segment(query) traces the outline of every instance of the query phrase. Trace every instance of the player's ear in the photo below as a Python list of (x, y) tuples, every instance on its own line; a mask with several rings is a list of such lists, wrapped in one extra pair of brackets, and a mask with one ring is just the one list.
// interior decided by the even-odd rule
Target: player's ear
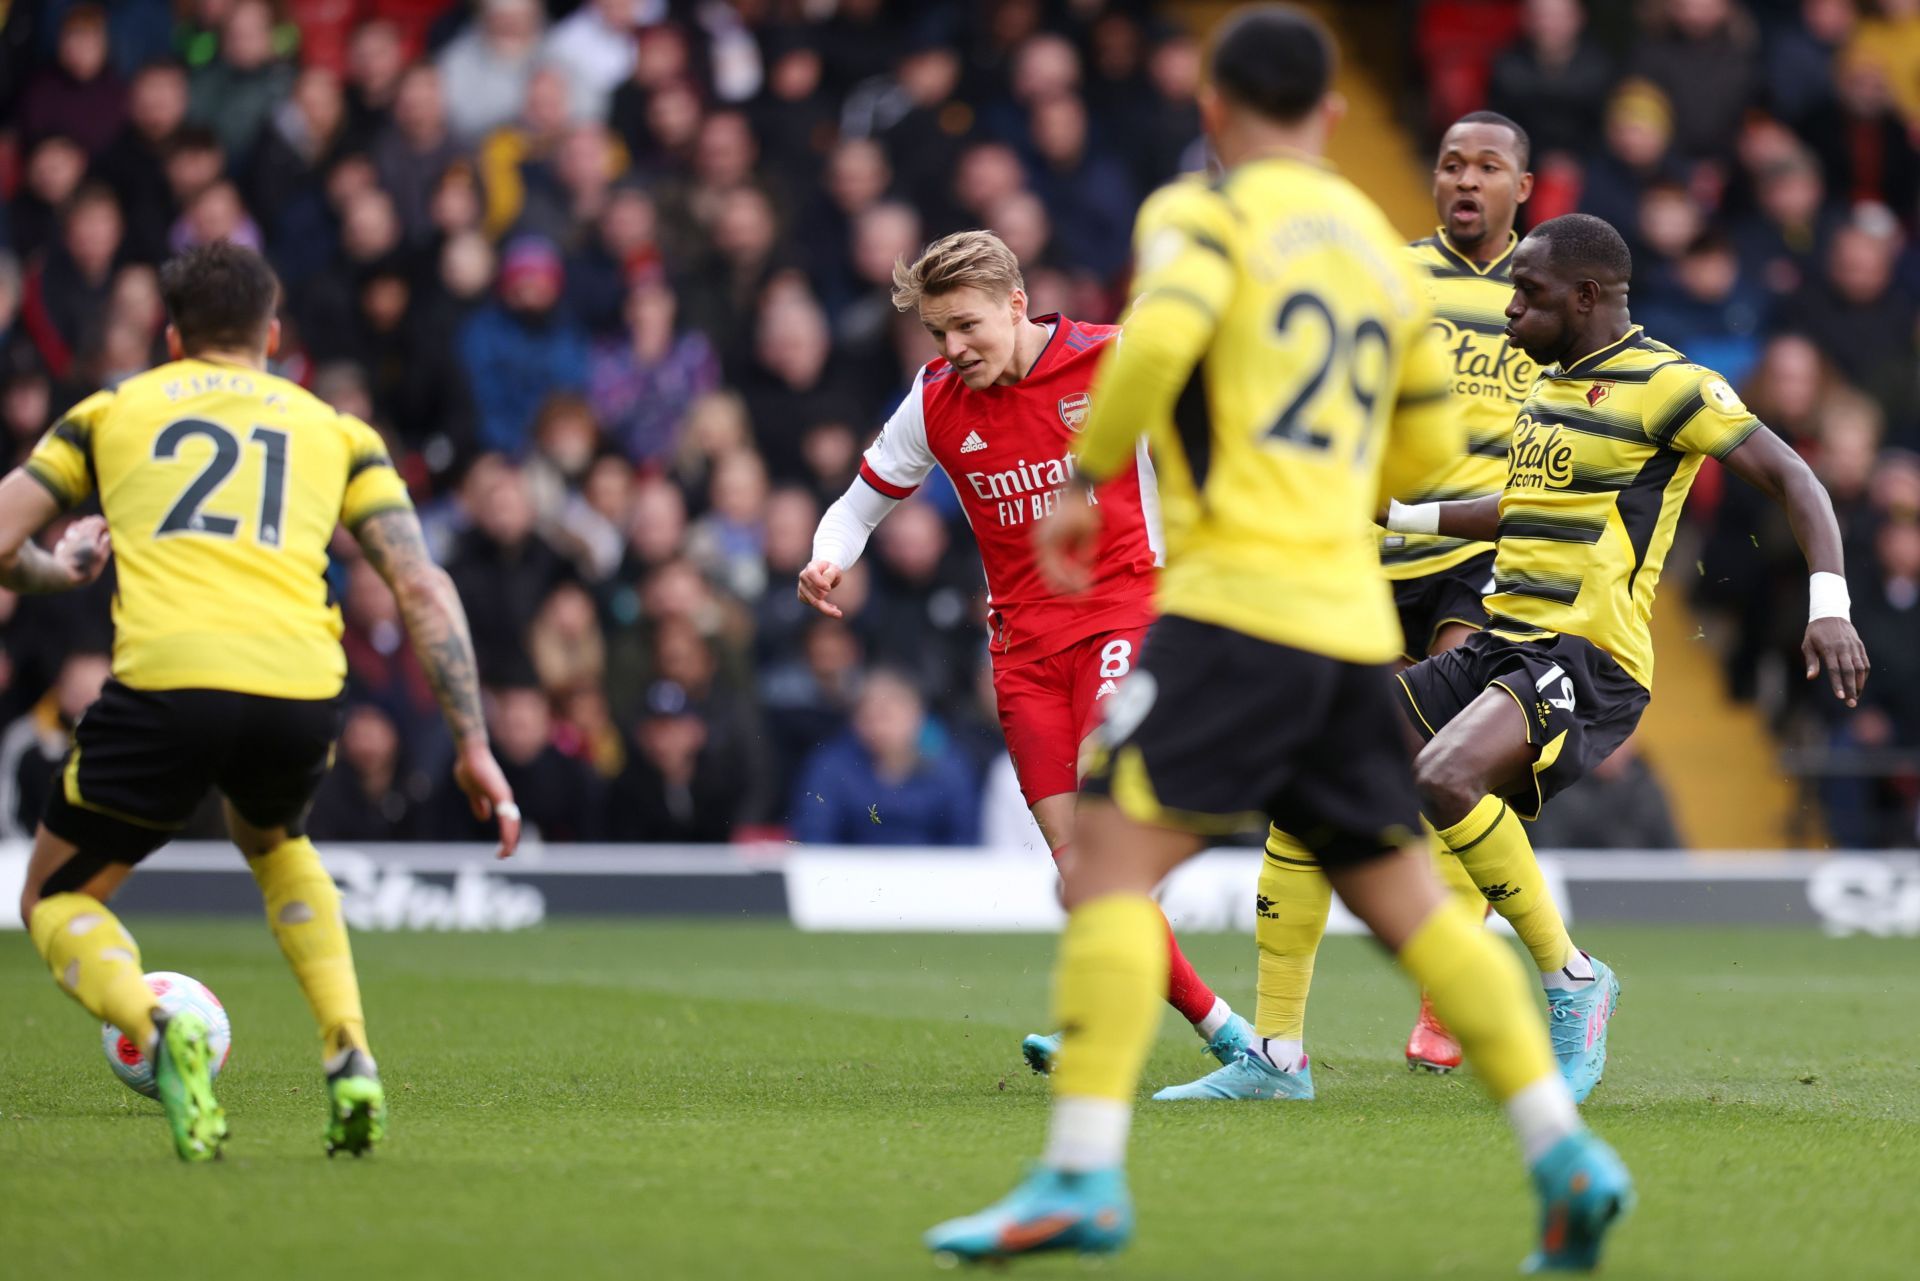
[(1525, 204), (1529, 199), (1534, 188), (1535, 177), (1532, 171), (1521, 173), (1516, 190), (1516, 204)]
[(1202, 83), (1197, 95), (1197, 101), (1203, 132), (1209, 140), (1216, 140), (1222, 131), (1225, 121), (1225, 110), (1223, 100), (1211, 83)]
[(276, 317), (269, 321), (266, 334), (265, 353), (270, 358), (278, 354), (282, 336), (282, 328), (280, 320)]
[(184, 349), (177, 328), (169, 322), (164, 331), (166, 347), (169, 359), (176, 361), (184, 358)]
[(1008, 301), (1016, 325), (1025, 320), (1027, 316), (1028, 304), (1028, 298), (1023, 288), (1015, 287), (1009, 290)]
[(1330, 136), (1334, 130), (1347, 114), (1349, 105), (1344, 95), (1336, 90), (1330, 90), (1323, 99), (1319, 109), (1322, 125), (1325, 135)]

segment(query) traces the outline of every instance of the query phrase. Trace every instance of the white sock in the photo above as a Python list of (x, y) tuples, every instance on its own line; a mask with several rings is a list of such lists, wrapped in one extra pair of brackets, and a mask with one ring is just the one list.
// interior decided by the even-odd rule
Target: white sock
[(1248, 1053), (1279, 1071), (1290, 1073), (1298, 1072), (1306, 1065), (1307, 1059), (1303, 1039), (1256, 1038), (1249, 1044)]
[(1192, 1025), (1202, 1040), (1210, 1042), (1213, 1038), (1233, 1017), (1233, 1011), (1223, 999), (1216, 997), (1210, 1010), (1200, 1021)]
[(1549, 989), (1570, 990), (1595, 980), (1596, 975), (1591, 958), (1586, 953), (1577, 950), (1564, 968), (1543, 972), (1541, 978), (1543, 985)]
[(1520, 1143), (1525, 1161), (1530, 1168), (1562, 1139), (1583, 1130), (1576, 1106), (1563, 1077), (1554, 1073), (1525, 1088), (1505, 1103), (1508, 1119)]
[(1130, 1104), (1102, 1098), (1085, 1096), (1064, 1096), (1054, 1099), (1043, 1164), (1057, 1170), (1080, 1173), (1114, 1167), (1123, 1163), (1131, 1119)]

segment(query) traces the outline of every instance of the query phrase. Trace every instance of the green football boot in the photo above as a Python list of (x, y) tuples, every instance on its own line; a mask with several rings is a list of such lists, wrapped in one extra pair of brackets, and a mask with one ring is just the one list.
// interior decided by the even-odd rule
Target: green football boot
[(177, 1154), (183, 1161), (196, 1162), (218, 1159), (229, 1130), (223, 1112), (212, 1091), (211, 1062), (207, 1023), (193, 1010), (183, 1009), (172, 1012), (158, 1011), (155, 1016), (157, 1036), (153, 1065), (157, 1096), (164, 1109)]
[(384, 1092), (373, 1058), (362, 1050), (354, 1049), (345, 1052), (338, 1065), (329, 1070), (327, 1084), (331, 1116), (324, 1137), (328, 1157), (344, 1150), (356, 1157), (363, 1156), (385, 1138), (387, 1116)]

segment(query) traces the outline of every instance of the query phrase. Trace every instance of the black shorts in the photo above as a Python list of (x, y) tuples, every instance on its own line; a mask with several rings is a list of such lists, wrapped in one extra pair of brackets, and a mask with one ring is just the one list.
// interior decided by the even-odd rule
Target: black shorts
[(1403, 631), (1406, 658), (1415, 663), (1429, 655), (1434, 640), (1441, 628), (1451, 623), (1461, 623), (1482, 630), (1488, 623), (1483, 599), (1492, 588), (1495, 553), (1488, 552), (1441, 571), (1393, 582), (1394, 599)]
[(1390, 667), (1349, 663), (1257, 639), (1237, 631), (1173, 615), (1153, 622), (1134, 672), (1108, 700), (1104, 721), (1092, 737), (1084, 792), (1108, 797), (1134, 821), (1204, 835), (1221, 835), (1272, 822), (1302, 841), (1325, 865), (1351, 864), (1392, 852), (1420, 839), (1419, 807)]
[(1511, 694), (1525, 715), (1529, 743), (1539, 750), (1533, 769), (1532, 795), (1508, 798), (1523, 818), (1536, 819), (1544, 803), (1610, 756), (1634, 730), (1651, 696), (1610, 656), (1582, 637), (1561, 634), (1544, 640), (1515, 640), (1484, 630), (1453, 649), (1424, 660), (1399, 674), (1417, 728), (1429, 739), (1491, 686)]
[(343, 699), (293, 700), (202, 688), (148, 692), (108, 680), (99, 699), (82, 716), (42, 819), (50, 832), (79, 847), (80, 854), (53, 875), (62, 883), (48, 893), (81, 885), (105, 863), (138, 863), (184, 828), (210, 787), (217, 787), (247, 823), (260, 828), (287, 826), (297, 832), (329, 763), (343, 717)]

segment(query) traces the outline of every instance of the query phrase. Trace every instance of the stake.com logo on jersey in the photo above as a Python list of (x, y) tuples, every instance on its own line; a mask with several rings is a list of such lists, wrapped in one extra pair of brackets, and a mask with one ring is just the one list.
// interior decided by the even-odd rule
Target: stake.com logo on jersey
[[(1067, 452), (1059, 459), (1033, 463), (1020, 459), (1014, 467), (1003, 471), (966, 473), (965, 479), (980, 501), (996, 503), (1000, 525), (1004, 527), (1038, 521), (1054, 509), (1060, 487), (1074, 479), (1077, 473), (1074, 454)], [(1097, 497), (1088, 490), (1089, 501), (1097, 504)]]

